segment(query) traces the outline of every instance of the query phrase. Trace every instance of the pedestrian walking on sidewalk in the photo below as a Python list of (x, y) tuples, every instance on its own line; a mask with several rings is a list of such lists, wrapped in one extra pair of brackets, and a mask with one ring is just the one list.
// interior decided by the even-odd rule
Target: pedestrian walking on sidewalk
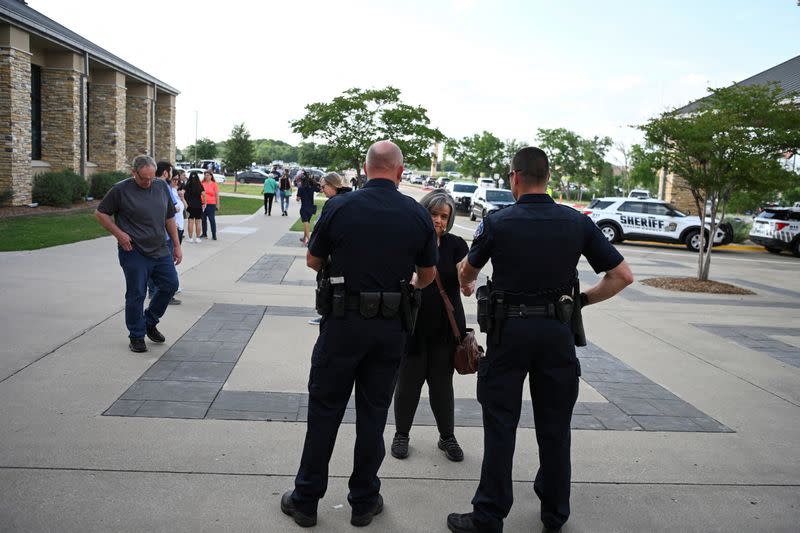
[[(148, 349), (144, 340), (145, 334), (152, 342), (163, 343), (166, 339), (156, 327), (178, 287), (178, 279), (175, 267), (183, 258), (175, 221), (175, 209), (165, 180), (155, 179), (156, 163), (150, 156), (142, 155), (133, 159), (132, 166), (132, 177), (115, 184), (104, 197), (94, 214), (100, 224), (117, 239), (119, 261), (126, 279), (125, 308), (125, 320), (130, 339), (129, 348), (135, 352), (144, 352)], [(151, 277), (157, 289), (146, 310), (144, 304), (147, 288), (147, 282)], [(173, 245), (172, 255), (167, 246), (165, 234), (169, 235)]]
[[(472, 501), (473, 513), (448, 515), (447, 526), (453, 532), (500, 532), (513, 503), (512, 470), (517, 428), (521, 411), (523, 383), (529, 374), (537, 443), (539, 447), (539, 466), (533, 488), (540, 500), (540, 517), (547, 531), (559, 531), (570, 515), (570, 423), (578, 392), (580, 365), (575, 353), (575, 335), (571, 328), (574, 306), (593, 304), (612, 297), (633, 281), (631, 269), (590, 218), (569, 207), (558, 205), (545, 192), (550, 175), (547, 155), (539, 148), (527, 147), (515, 153), (508, 179), (516, 204), (487, 215), (476, 230), (471, 248), (459, 271), (460, 285), (465, 296), (472, 294), (480, 270), (491, 260), (493, 269), (492, 288), (488, 307), (492, 313), (487, 335), (487, 354), (479, 361), (477, 395), (483, 411), (484, 447), (480, 482)], [(575, 294), (577, 264), (582, 254), (597, 273), (607, 272), (600, 282), (583, 293)]]
[(264, 215), (271, 216), (272, 205), (278, 188), (278, 183), (273, 174), (269, 174), (265, 179), (263, 187), (264, 205)]
[(304, 230), (304, 236), (300, 240), (307, 245), (309, 240), (310, 230), (310, 220), (316, 212), (317, 208), (314, 202), (314, 194), (319, 191), (319, 187), (305, 170), (301, 170), (300, 185), (298, 188), (296, 198), (300, 204), (300, 215)]
[(201, 227), (201, 220), (206, 201), (205, 196), (205, 192), (201, 183), (198, 173), (193, 171), (190, 175), (184, 191), (184, 195), (187, 202), (188, 222), (188, 242), (200, 243)]
[(202, 225), (202, 238), (207, 238), (207, 223), (211, 225), (212, 240), (217, 240), (216, 221), (216, 214), (219, 210), (221, 206), (219, 194), (219, 189), (211, 169), (204, 172), (202, 184), (205, 194), (205, 206), (203, 210)]
[[(371, 145), (366, 157), (366, 170), (371, 178), (362, 190), (330, 198), (318, 221), (310, 241), (306, 259), (309, 267), (319, 272), (327, 258), (332, 258), (326, 269), (332, 284), (339, 284), (328, 301), (320, 303), (330, 307), (330, 312), (324, 314), (311, 358), (306, 438), (294, 488), (281, 497), (281, 509), (299, 525), (309, 527), (316, 524), (318, 503), (327, 490), (329, 463), (339, 427), (353, 389), (355, 393), (356, 417), (353, 471), (349, 481), (348, 501), (352, 508), (351, 525), (367, 526), (384, 508), (378, 471), (385, 454), (383, 434), (397, 371), (410, 325), (401, 311), (408, 282), (416, 271), (419, 288), (433, 281), (438, 255), (431, 217), (415, 200), (397, 191), (403, 169), (402, 152), (393, 142), (382, 141)], [(334, 294), (347, 297), (334, 300)]]
[(284, 170), (278, 182), (279, 184), (279, 194), (282, 216), (288, 216), (288, 208), (290, 204), (290, 200), (292, 195), (292, 182), (288, 175), (288, 171)]

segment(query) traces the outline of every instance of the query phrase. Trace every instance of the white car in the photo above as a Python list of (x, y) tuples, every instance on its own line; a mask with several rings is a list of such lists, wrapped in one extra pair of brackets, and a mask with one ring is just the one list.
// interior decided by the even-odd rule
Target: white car
[(764, 246), (768, 252), (777, 254), (784, 250), (789, 250), (795, 257), (800, 257), (800, 206), (788, 208), (773, 207), (767, 208), (755, 218), (748, 238), (756, 244)]
[(479, 178), (477, 181), (477, 186), (480, 188), (493, 188), (495, 187), (495, 183), (493, 179), (491, 178)]
[[(206, 171), (206, 169), (200, 168), (191, 168), (186, 170), (186, 175), (189, 176), (193, 172), (197, 172), (199, 178), (202, 182), (204, 174)], [(217, 184), (221, 184), (225, 183), (226, 177), (222, 174), (212, 173)]]
[[(701, 221), (699, 217), (686, 215), (662, 200), (618, 197), (607, 197), (593, 200), (583, 212), (595, 222), (609, 241), (615, 243), (625, 240), (662, 242), (683, 244), (690, 250), (699, 252)], [(713, 246), (728, 244), (733, 241), (733, 229), (729, 223), (723, 223), (718, 226), (713, 239)], [(707, 234), (711, 224), (706, 222)]]
[(471, 200), (473, 193), (477, 190), (478, 186), (477, 184), (470, 182), (455, 182), (451, 181), (446, 184), (444, 188), (454, 199), (456, 206), (456, 210), (469, 211), (471, 204)]

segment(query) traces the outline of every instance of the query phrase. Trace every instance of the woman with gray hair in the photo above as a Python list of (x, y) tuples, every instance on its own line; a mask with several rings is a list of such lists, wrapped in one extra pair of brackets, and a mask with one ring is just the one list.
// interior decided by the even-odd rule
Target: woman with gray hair
[[(408, 456), (409, 435), (419, 400), (423, 383), (427, 381), (430, 403), (440, 435), (438, 446), (451, 461), (463, 461), (463, 452), (454, 435), (453, 357), (456, 344), (442, 297), (435, 283), (422, 290), (422, 298), (414, 333), (408, 340), (407, 354), (401, 364), (394, 399), (396, 431), (391, 448), (391, 455), (401, 460)], [(466, 334), (466, 321), (459, 291), (457, 264), (467, 255), (468, 247), (464, 239), (449, 233), (453, 226), (455, 214), (455, 204), (453, 198), (443, 189), (436, 189), (424, 196), (419, 202), (430, 212), (436, 233), (439, 247), (438, 275), (446, 293), (454, 308), (453, 313), (461, 335)]]

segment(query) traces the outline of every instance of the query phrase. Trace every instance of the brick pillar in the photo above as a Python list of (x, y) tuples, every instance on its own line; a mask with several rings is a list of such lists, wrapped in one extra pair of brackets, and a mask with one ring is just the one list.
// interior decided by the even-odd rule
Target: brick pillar
[(680, 211), (688, 215), (695, 215), (699, 216), (694, 198), (685, 180), (681, 177), (674, 174), (668, 174), (665, 180), (664, 195), (664, 199), (675, 207)]
[[(81, 172), (81, 126), (82, 72), (73, 69), (42, 67), (42, 160), (51, 164), (53, 169), (65, 168), (77, 173)], [(77, 55), (77, 60), (82, 59)]]
[(150, 151), (152, 131), (152, 119), (153, 91), (152, 87), (146, 85), (129, 83), (127, 88), (126, 101), (126, 129), (125, 134), (126, 160), (129, 164), (136, 156), (144, 154), (151, 155)]
[(0, 28), (0, 193), (10, 190), (12, 195), (10, 201), (11, 205), (23, 205), (31, 202), (32, 181), (31, 164), (31, 57), (29, 50), (29, 38), (27, 34), (9, 26)]
[(98, 166), (97, 171), (104, 171), (125, 170), (127, 161), (126, 138), (126, 95), (125, 78), (123, 74), (113, 71), (93, 72), (90, 80), (88, 128), (88, 159)]
[(166, 160), (174, 163), (176, 155), (175, 126), (176, 114), (175, 101), (176, 99), (174, 95), (163, 93), (159, 93), (156, 102), (155, 117), (155, 158), (157, 161), (162, 160)]

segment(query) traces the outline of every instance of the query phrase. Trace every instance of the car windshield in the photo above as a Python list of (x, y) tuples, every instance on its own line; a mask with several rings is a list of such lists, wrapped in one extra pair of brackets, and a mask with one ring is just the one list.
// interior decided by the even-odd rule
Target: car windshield
[(762, 219), (785, 220), (800, 220), (800, 211), (796, 211), (788, 209), (768, 209), (759, 214), (757, 218)]
[(512, 203), (515, 201), (512, 194), (510, 190), (488, 190), (486, 193), (486, 200), (489, 202), (505, 202)]
[(686, 215), (673, 206), (672, 204), (668, 203), (664, 204), (669, 210), (673, 211), (673, 216), (681, 217), (685, 217)]
[(470, 193), (474, 192), (477, 188), (477, 185), (463, 184), (455, 184), (454, 187), (454, 192), (461, 192)]

